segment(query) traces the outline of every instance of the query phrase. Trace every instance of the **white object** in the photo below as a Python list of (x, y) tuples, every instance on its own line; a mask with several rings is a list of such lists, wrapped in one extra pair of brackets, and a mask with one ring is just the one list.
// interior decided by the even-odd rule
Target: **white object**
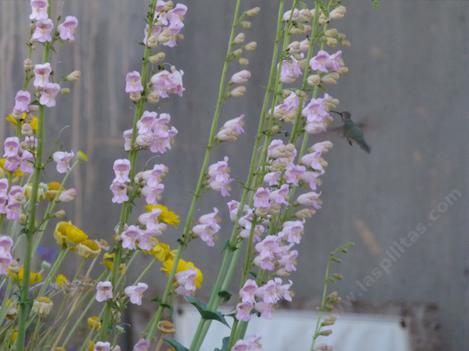
[[(359, 314), (344, 314), (338, 316), (335, 326), (326, 328), (334, 330), (331, 336), (318, 338), (316, 346), (325, 343), (332, 346), (334, 351), (411, 351), (409, 333), (400, 324), (400, 316), (390, 316)], [(299, 310), (279, 310), (274, 312), (272, 320), (261, 319), (253, 316), (246, 335), (256, 334), (262, 336), (263, 351), (309, 351), (312, 338), (313, 330), (316, 324), (317, 314)], [(192, 305), (183, 305), (178, 308), (183, 313), (175, 315), (176, 330), (176, 339), (188, 348), (200, 318), (199, 314)], [(213, 320), (211, 327), (202, 347), (201, 351), (213, 351), (216, 347), (220, 348), (223, 337), (228, 336), (230, 331), (227, 327)], [(231, 323), (233, 318), (227, 317), (227, 321)]]

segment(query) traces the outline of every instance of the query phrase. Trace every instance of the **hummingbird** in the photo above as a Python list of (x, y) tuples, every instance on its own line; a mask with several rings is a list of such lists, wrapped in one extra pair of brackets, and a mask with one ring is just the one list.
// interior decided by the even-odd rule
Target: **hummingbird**
[(363, 132), (359, 125), (353, 121), (351, 117), (351, 113), (347, 111), (337, 112), (339, 111), (330, 111), (339, 115), (343, 123), (342, 127), (344, 136), (347, 140), (351, 146), (354, 142), (358, 144), (362, 150), (370, 154), (371, 148), (365, 140)]

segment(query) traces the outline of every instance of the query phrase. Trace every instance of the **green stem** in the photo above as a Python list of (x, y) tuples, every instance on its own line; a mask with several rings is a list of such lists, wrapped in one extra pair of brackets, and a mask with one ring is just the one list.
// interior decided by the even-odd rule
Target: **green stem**
[[(40, 179), (43, 167), (42, 159), (43, 157), (44, 141), (45, 127), (44, 129), (45, 119), (45, 107), (41, 105), (39, 109), (37, 140), (37, 147), (35, 156), (34, 171), (33, 175), (31, 196), (29, 206), (28, 222), (25, 230), (26, 242), (25, 246), (24, 271), (23, 281), (22, 279), (19, 304), (20, 308), (18, 326), (18, 335), (16, 345), (16, 351), (24, 351), (25, 347), (26, 325), (29, 313), (31, 303), (29, 299), (29, 278), (31, 270), (31, 266), (33, 251), (33, 238), (36, 228), (36, 212), (38, 204), (38, 194)], [(44, 46), (43, 59), (44, 63), (49, 61), (50, 46), (47, 42)], [(49, 13), (51, 6), (49, 2)]]
[(176, 251), (176, 255), (173, 261), (173, 266), (171, 272), (169, 272), (167, 281), (160, 304), (155, 314), (150, 322), (146, 332), (146, 337), (153, 338), (157, 325), (161, 318), (165, 306), (168, 302), (168, 298), (172, 289), (174, 277), (176, 273), (178, 263), (181, 257), (182, 252), (187, 245), (190, 238), (190, 232), (192, 224), (193, 216), (198, 199), (199, 200), (206, 176), (207, 171), (215, 142), (219, 119), (223, 103), (226, 97), (228, 67), (232, 60), (231, 55), (233, 49), (235, 33), (240, 17), (240, 6), (241, 0), (236, 0), (236, 2), (227, 50), (221, 74), (218, 91), (218, 94), (209, 135), (208, 141), (198, 179), (192, 199), (187, 214), (180, 243)]
[[(145, 104), (145, 99), (143, 96), (136, 104), (132, 125), (131, 149), (129, 154), (130, 168), (129, 177), (131, 185), (129, 186), (132, 190), (135, 186), (134, 181), (136, 170), (136, 165), (138, 149), (136, 148), (137, 128), (137, 124), (143, 112)], [(101, 331), (100, 330), (99, 337), (102, 340), (106, 340), (110, 333), (110, 326), (112, 314), (112, 301), (107, 301), (105, 306)], [(113, 261), (111, 273), (111, 282), (113, 287), (116, 288), (116, 282), (117, 280), (122, 257), (122, 247), (118, 244)], [(130, 200), (123, 204), (121, 211), (118, 227), (118, 235), (122, 232), (130, 216), (132, 209), (132, 201)], [(145, 46), (141, 71), (141, 80), (146, 90), (148, 74), (148, 59), (152, 52), (152, 48)], [(148, 31), (148, 37), (150, 36), (156, 8), (156, 0), (151, 0), (149, 6), (147, 17)]]
[[(233, 250), (232, 248), (237, 246), (239, 228), (238, 219), (242, 214), (244, 206), (247, 203), (249, 194), (257, 174), (258, 158), (257, 153), (263, 139), (266, 128), (266, 124), (268, 108), (273, 94), (275, 95), (274, 88), (278, 80), (279, 71), (278, 66), (279, 47), (284, 33), (282, 24), (282, 20), (284, 5), (284, 1), (280, 0), (279, 4), (277, 20), (277, 28), (272, 57), (267, 87), (259, 119), (257, 134), (253, 148), (245, 187), (241, 196), (238, 213), (230, 238), (230, 243), (225, 250), (222, 262), (208, 302), (209, 311), (217, 308), (221, 300), (218, 294), (220, 290), (224, 290), (228, 287), (227, 281), (231, 281), (231, 277), (236, 267), (236, 263), (240, 253), (239, 249)], [(192, 351), (198, 351), (210, 326), (211, 322), (206, 320), (201, 319), (193, 338), (190, 349)], [(264, 154), (265, 144), (260, 154)]]
[(39, 291), (38, 296), (42, 296), (51, 282), (53, 278), (56, 274), (57, 272), (60, 268), (68, 252), (67, 250), (61, 250), (58, 257), (57, 258), (50, 269), (48, 273), (44, 282)]

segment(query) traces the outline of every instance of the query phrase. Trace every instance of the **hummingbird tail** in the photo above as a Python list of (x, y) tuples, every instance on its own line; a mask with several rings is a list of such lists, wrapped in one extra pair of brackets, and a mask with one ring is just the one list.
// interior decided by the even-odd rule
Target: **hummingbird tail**
[(369, 153), (371, 152), (371, 147), (364, 141), (360, 143), (359, 144), (360, 148), (366, 152)]

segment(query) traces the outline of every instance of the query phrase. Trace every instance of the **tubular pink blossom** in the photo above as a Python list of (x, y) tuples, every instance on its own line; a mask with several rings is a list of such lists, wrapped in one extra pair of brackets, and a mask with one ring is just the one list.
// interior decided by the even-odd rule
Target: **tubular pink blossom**
[(47, 19), (38, 20), (35, 24), (35, 29), (32, 35), (32, 39), (33, 41), (37, 41), (41, 43), (50, 42), (52, 41), (52, 34), (54, 26), (52, 20), (47, 18)]
[(67, 16), (64, 21), (63, 23), (59, 24), (58, 29), (60, 38), (65, 41), (74, 41), (75, 39), (75, 33), (76, 29), (78, 26), (78, 20), (76, 17), (72, 16)]

